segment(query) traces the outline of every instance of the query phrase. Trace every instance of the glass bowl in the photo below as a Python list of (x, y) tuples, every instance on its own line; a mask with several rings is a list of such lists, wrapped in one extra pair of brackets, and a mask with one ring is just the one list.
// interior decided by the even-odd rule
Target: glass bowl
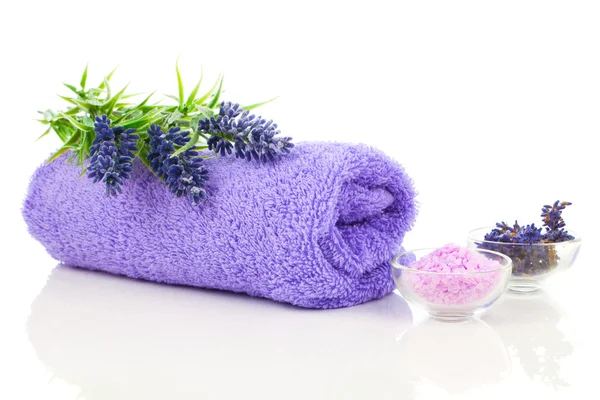
[(391, 259), (392, 275), (398, 289), (404, 298), (422, 307), (433, 317), (444, 320), (462, 320), (472, 316), (477, 312), (484, 310), (495, 302), (506, 289), (511, 274), (512, 264), (511, 259), (503, 254), (489, 250), (479, 249), (474, 250), (487, 258), (499, 263), (499, 267), (493, 270), (470, 272), (433, 272), (420, 270), (412, 268), (409, 265), (434, 251), (434, 247), (403, 252)]
[(554, 274), (571, 266), (574, 262), (578, 254), (581, 242), (581, 237), (571, 230), (568, 232), (576, 238), (569, 241), (554, 243), (537, 243), (531, 244), (495, 242), (484, 240), (485, 235), (491, 231), (493, 227), (477, 228), (470, 232), (467, 239), (468, 248), (492, 250), (506, 255), (512, 259), (513, 269), (508, 288), (511, 292), (524, 293), (529, 293), (537, 291), (545, 279)]

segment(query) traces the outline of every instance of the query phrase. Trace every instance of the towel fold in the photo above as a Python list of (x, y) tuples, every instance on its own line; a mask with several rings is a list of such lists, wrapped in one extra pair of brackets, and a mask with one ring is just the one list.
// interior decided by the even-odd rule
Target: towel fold
[(301, 143), (288, 155), (273, 163), (261, 164), (225, 157), (205, 160), (210, 175), (209, 200), (197, 208), (186, 199), (175, 197), (139, 160), (135, 161), (131, 178), (124, 183), (122, 194), (112, 198), (105, 197), (102, 185), (80, 176), (81, 169), (68, 163), (65, 156), (39, 168), (34, 174), (23, 208), (23, 214), (32, 235), (43, 244), (51, 256), (69, 265), (161, 282), (241, 292), (310, 308), (332, 308), (355, 305), (385, 295), (393, 289), (389, 260), (414, 222), (416, 211), (414, 186), (400, 165), (381, 152), (367, 146), (333, 143)]

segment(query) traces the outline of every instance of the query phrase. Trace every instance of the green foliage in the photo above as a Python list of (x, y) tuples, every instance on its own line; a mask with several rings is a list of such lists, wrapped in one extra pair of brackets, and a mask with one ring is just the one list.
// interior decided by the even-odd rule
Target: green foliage
[(140, 103), (129, 100), (137, 95), (127, 93), (128, 84), (116, 93), (111, 90), (110, 81), (117, 68), (113, 69), (96, 87), (85, 88), (89, 77), (87, 64), (80, 79), (79, 87), (67, 83), (63, 85), (71, 91), (70, 96), (59, 95), (67, 104), (63, 111), (47, 110), (39, 113), (43, 116), (37, 121), (49, 126), (39, 138), (47, 135), (53, 130), (64, 144), (48, 161), (49, 162), (71, 150), (73, 160), (79, 165), (83, 165), (90, 152), (90, 147), (95, 137), (94, 122), (96, 117), (106, 115), (114, 125), (121, 125), (126, 129), (135, 128), (140, 138), (138, 144), (138, 156), (145, 162), (148, 147), (146, 131), (152, 123), (160, 125), (165, 131), (173, 127), (180, 127), (191, 132), (191, 141), (177, 153), (191, 148), (206, 149), (204, 137), (197, 132), (198, 121), (213, 116), (218, 110), (223, 84), (223, 76), (219, 76), (215, 83), (207, 92), (199, 94), (203, 76), (202, 70), (198, 82), (186, 99), (184, 87), (178, 64), (176, 62), (176, 73), (178, 89), (178, 96), (166, 96), (176, 101), (175, 105), (162, 104), (162, 101), (150, 102), (155, 92), (150, 93)]

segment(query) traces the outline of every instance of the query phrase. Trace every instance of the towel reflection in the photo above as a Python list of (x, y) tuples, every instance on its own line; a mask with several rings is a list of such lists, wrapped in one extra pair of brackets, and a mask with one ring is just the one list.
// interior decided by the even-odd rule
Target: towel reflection
[(214, 392), (221, 398), (247, 397), (250, 393), (272, 399), (286, 392), (286, 398), (308, 398), (337, 393), (340, 385), (356, 386), (356, 396), (382, 379), (378, 371), (392, 369), (398, 356), (392, 352), (395, 337), (412, 324), (410, 308), (401, 297), (393, 295), (352, 308), (332, 310), (307, 310), (272, 301), (224, 292), (171, 286), (133, 280), (103, 273), (59, 266), (52, 273), (46, 285), (33, 304), (28, 323), (29, 338), (39, 358), (55, 376), (79, 387), (81, 397), (91, 400), (194, 398), (214, 398)]

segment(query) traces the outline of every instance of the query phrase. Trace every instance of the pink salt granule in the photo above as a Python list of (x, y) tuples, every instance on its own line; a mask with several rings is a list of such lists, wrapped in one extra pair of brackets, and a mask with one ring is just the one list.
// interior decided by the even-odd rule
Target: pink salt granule
[(455, 305), (465, 304), (485, 298), (498, 284), (502, 277), (502, 271), (478, 274), (468, 274), (472, 272), (477, 272), (497, 270), (503, 266), (499, 262), (489, 259), (476, 251), (453, 244), (447, 244), (407, 266), (412, 269), (438, 273), (436, 274), (422, 274), (414, 272), (409, 272), (406, 282), (418, 296), (432, 303), (438, 304)]

